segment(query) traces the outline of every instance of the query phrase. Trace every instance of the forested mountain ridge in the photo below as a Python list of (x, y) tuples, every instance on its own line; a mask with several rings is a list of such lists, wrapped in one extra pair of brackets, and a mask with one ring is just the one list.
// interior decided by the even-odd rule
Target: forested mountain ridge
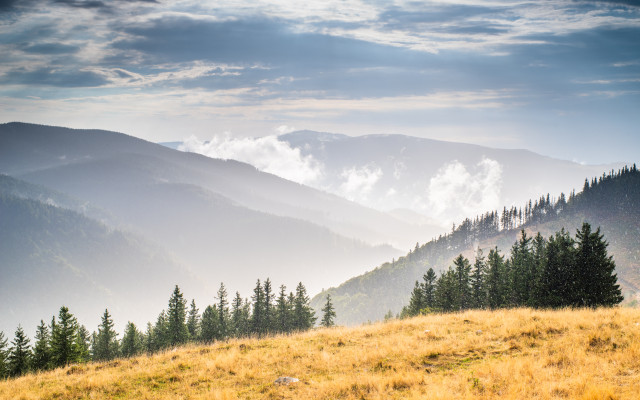
[(489, 212), (472, 220), (466, 219), (449, 233), (422, 245), (418, 245), (405, 256), (382, 265), (370, 272), (351, 279), (336, 288), (332, 288), (318, 295), (311, 302), (317, 310), (328, 293), (333, 298), (339, 323), (354, 323), (380, 319), (389, 311), (396, 313), (408, 303), (410, 292), (416, 280), (420, 280), (430, 266), (438, 272), (452, 265), (454, 257), (461, 254), (472, 260), (478, 246), (486, 252), (496, 246), (504, 252), (511, 248), (523, 228), (531, 237), (538, 231), (546, 238), (562, 228), (573, 234), (586, 220), (595, 228), (600, 227), (609, 245), (608, 250), (616, 262), (616, 272), (626, 301), (633, 301), (640, 291), (640, 173), (635, 165), (586, 181), (582, 192), (561, 195), (556, 199), (546, 195), (521, 207)]
[[(163, 250), (132, 234), (110, 228), (99, 222), (79, 213), (35, 200), (18, 197), (4, 190), (4, 185), (0, 185), (0, 296), (1, 331), (10, 332), (21, 323), (29, 332), (42, 317), (54, 314), (60, 304), (72, 304), (81, 317), (92, 325), (96, 317), (95, 303), (136, 321), (145, 319), (149, 309), (155, 310), (170, 285), (164, 282), (177, 282), (191, 290), (202, 290), (201, 285), (189, 271), (179, 265)], [(141, 291), (143, 285), (147, 290)]]

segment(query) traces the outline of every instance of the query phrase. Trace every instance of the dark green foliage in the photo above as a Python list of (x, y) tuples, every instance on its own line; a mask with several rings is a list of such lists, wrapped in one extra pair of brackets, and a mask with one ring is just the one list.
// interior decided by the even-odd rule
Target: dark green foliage
[(7, 360), (8, 362), (8, 371), (10, 376), (19, 376), (29, 371), (32, 354), (29, 345), (29, 339), (25, 334), (21, 326), (18, 326), (15, 335)]
[[(585, 222), (573, 241), (563, 229), (546, 241), (539, 233), (531, 240), (523, 230), (519, 240), (513, 245), (511, 258), (505, 261), (497, 248), (491, 249), (485, 266), (483, 254), (478, 250), (473, 273), (469, 279), (469, 262), (460, 254), (454, 261), (455, 269), (451, 268), (441, 274), (436, 283), (435, 300), (435, 310), (445, 312), (488, 306), (493, 309), (503, 307), (563, 307), (567, 306), (584, 307), (611, 306), (619, 303), (623, 300), (617, 281), (613, 259), (607, 253), (607, 243), (599, 230), (592, 232), (589, 224)], [(423, 286), (416, 282), (408, 306), (403, 309), (402, 316), (420, 315), (425, 304)]]
[(216, 305), (210, 305), (205, 308), (202, 315), (201, 328), (201, 340), (206, 343), (210, 343), (216, 340), (218, 340), (222, 337), (220, 327), (220, 319), (218, 311)]
[(154, 352), (165, 348), (170, 345), (169, 336), (169, 327), (167, 314), (165, 310), (162, 310), (158, 316), (151, 336), (151, 346)]
[(65, 366), (76, 361), (78, 357), (77, 348), (74, 344), (76, 340), (78, 325), (75, 317), (69, 311), (68, 307), (62, 306), (59, 312), (58, 321), (53, 323), (51, 344), (52, 358), (52, 367), (59, 367)]
[(222, 282), (217, 293), (218, 303), (217, 312), (218, 310), (219, 326), (219, 338), (223, 339), (228, 337), (230, 334), (230, 328), (229, 326), (230, 316), (227, 297), (227, 292), (225, 287)]
[(335, 320), (336, 315), (331, 299), (330, 295), (328, 293), (326, 303), (322, 310), (323, 316), (321, 321), (321, 325), (325, 327), (330, 327), (335, 325), (334, 318)]
[(6, 378), (9, 373), (7, 362), (8, 354), (7, 344), (7, 340), (4, 336), (4, 332), (0, 332), (0, 379)]
[(258, 279), (256, 284), (252, 298), (253, 302), (253, 310), (251, 318), (251, 332), (256, 335), (261, 336), (266, 333), (265, 320), (265, 301), (263, 287), (259, 279)]
[(423, 291), (423, 308), (430, 310), (435, 308), (435, 296), (436, 280), (437, 278), (433, 268), (429, 268), (423, 276), (423, 283), (422, 287)]
[(608, 244), (600, 233), (600, 227), (593, 233), (590, 226), (586, 221), (576, 235), (575, 269), (577, 286), (573, 291), (576, 306), (596, 307), (601, 305), (610, 306), (620, 303), (623, 299), (615, 272), (615, 264), (612, 257), (607, 254), (607, 248)]
[[(75, 357), (76, 357), (74, 361), (77, 363), (82, 363), (87, 362), (91, 360), (91, 355), (90, 351), (92, 338), (89, 332), (84, 325), (80, 325), (77, 330), (73, 345), (74, 347)], [(116, 351), (117, 349), (117, 340), (116, 342)]]
[(293, 321), (292, 328), (297, 331), (306, 330), (312, 328), (315, 323), (315, 314), (309, 303), (310, 301), (305, 288), (301, 281), (297, 286), (293, 306)]
[(136, 327), (134, 323), (128, 321), (121, 343), (120, 354), (124, 357), (131, 357), (137, 355), (141, 353), (143, 348), (143, 335)]
[(189, 333), (189, 338), (194, 341), (199, 339), (200, 335), (200, 317), (198, 308), (196, 306), (195, 301), (196, 300), (192, 299), (189, 310), (187, 321), (187, 329)]
[(292, 304), (287, 297), (286, 288), (284, 285), (281, 285), (278, 297), (276, 300), (275, 311), (275, 323), (274, 328), (276, 333), (281, 333), (290, 331), (292, 326), (293, 314), (292, 316), (293, 311)]
[(275, 317), (274, 298), (274, 294), (272, 290), (271, 282), (268, 277), (264, 282), (263, 286), (264, 302), (264, 332), (270, 333), (274, 331)]
[(32, 364), (32, 368), (37, 371), (45, 370), (49, 368), (51, 363), (50, 334), (48, 328), (42, 319), (41, 322), (36, 331), (35, 340), (33, 351)]
[(250, 307), (247, 301), (243, 300), (238, 291), (233, 299), (232, 308), (231, 323), (233, 328), (234, 336), (239, 337), (243, 337), (249, 334), (250, 326), (249, 315), (250, 317)]
[(105, 309), (101, 321), (101, 323), (98, 328), (98, 332), (93, 347), (93, 359), (99, 361), (106, 360), (110, 360), (114, 358), (118, 355), (118, 348), (117, 335), (114, 329), (114, 323), (107, 309)]
[(170, 346), (175, 346), (185, 344), (190, 336), (186, 325), (186, 300), (177, 285), (176, 285), (169, 301), (167, 312), (167, 344)]

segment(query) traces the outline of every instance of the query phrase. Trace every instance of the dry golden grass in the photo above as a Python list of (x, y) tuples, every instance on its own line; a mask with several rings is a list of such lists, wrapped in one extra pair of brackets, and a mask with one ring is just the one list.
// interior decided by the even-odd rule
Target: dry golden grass
[[(617, 309), (541, 311), (526, 309), (498, 311), (472, 311), (456, 314), (436, 315), (351, 328), (323, 329), (296, 335), (261, 339), (234, 340), (209, 346), (192, 346), (147, 357), (73, 366), (0, 383), (0, 398), (5, 399), (438, 399), (640, 399), (640, 309)], [(273, 383), (280, 375), (300, 378), (298, 383), (278, 386)]]

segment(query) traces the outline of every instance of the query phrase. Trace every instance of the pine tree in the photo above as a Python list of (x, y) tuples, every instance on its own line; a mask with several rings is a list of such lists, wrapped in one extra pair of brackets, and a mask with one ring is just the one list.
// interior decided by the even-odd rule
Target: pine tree
[(50, 366), (51, 360), (50, 337), (49, 330), (42, 319), (41, 322), (36, 331), (32, 362), (32, 368), (37, 371), (42, 371), (48, 369)]
[(615, 263), (612, 257), (608, 255), (607, 250), (608, 245), (599, 229), (592, 233), (590, 224), (585, 222), (576, 235), (576, 259), (577, 287), (573, 289), (576, 294), (576, 301), (575, 305), (583, 307), (612, 306), (620, 303), (623, 299), (615, 271)]
[(220, 320), (218, 311), (216, 305), (210, 305), (205, 308), (202, 315), (201, 328), (201, 340), (205, 343), (210, 343), (221, 338), (220, 328), (219, 326)]
[(486, 307), (487, 299), (487, 295), (485, 285), (485, 259), (482, 250), (478, 247), (476, 254), (473, 270), (470, 277), (471, 295), (471, 307), (482, 309)]
[(29, 371), (29, 368), (32, 354), (29, 345), (29, 339), (25, 334), (21, 326), (18, 326), (16, 331), (14, 340), (11, 342), (12, 346), (9, 352), (8, 359), (8, 371), (10, 376), (19, 376), (24, 374)]
[(217, 293), (218, 303), (217, 307), (219, 322), (219, 339), (226, 339), (230, 334), (230, 328), (229, 326), (230, 316), (227, 297), (227, 292), (225, 287), (222, 282)]
[(155, 325), (153, 329), (152, 342), (153, 352), (158, 351), (167, 347), (170, 345), (169, 334), (169, 330), (168, 317), (166, 311), (162, 310), (158, 316)]
[[(91, 361), (91, 355), (90, 351), (91, 345), (91, 336), (88, 331), (84, 325), (79, 325), (78, 329), (77, 329), (73, 344), (75, 356), (74, 362), (78, 363), (82, 363), (86, 362)], [(117, 341), (116, 343), (116, 351), (117, 349)]]
[(488, 296), (488, 306), (492, 309), (499, 308), (505, 306), (506, 298), (506, 277), (504, 265), (504, 257), (500, 255), (498, 248), (497, 247), (490, 250), (487, 260), (487, 265), (488, 269), (486, 279), (486, 284)]
[(51, 341), (52, 361), (53, 368), (65, 366), (73, 362), (77, 359), (76, 349), (74, 343), (77, 334), (78, 326), (76, 318), (70, 313), (68, 307), (61, 306), (57, 322), (53, 321), (52, 337)]
[(187, 324), (187, 328), (189, 335), (190, 340), (194, 341), (199, 339), (200, 335), (200, 317), (198, 308), (196, 306), (195, 301), (196, 300), (192, 299), (188, 315)]
[(283, 285), (281, 285), (278, 297), (276, 301), (275, 312), (275, 331), (279, 333), (283, 333), (291, 331), (292, 310), (291, 305), (288, 301), (286, 291), (286, 287)]
[(415, 281), (414, 287), (412, 291), (408, 307), (405, 313), (409, 316), (415, 316), (420, 314), (425, 305), (424, 297), (423, 288), (418, 281)]
[(470, 308), (472, 301), (470, 282), (470, 273), (471, 267), (468, 260), (460, 254), (454, 261), (456, 278), (457, 299), (456, 309), (463, 310)]
[(272, 289), (271, 282), (268, 277), (263, 284), (264, 302), (264, 329), (266, 333), (271, 333), (274, 329), (275, 312), (273, 304), (274, 300), (274, 295)]
[(531, 249), (531, 238), (527, 236), (525, 231), (521, 229), (521, 238), (512, 246), (511, 267), (512, 267), (511, 280), (512, 284), (511, 289), (511, 299), (512, 305), (517, 306), (528, 305), (532, 292), (534, 275), (533, 272), (533, 257)]
[(539, 282), (540, 294), (539, 306), (556, 308), (571, 305), (573, 301), (574, 296), (573, 292), (575, 276), (575, 254), (574, 241), (564, 229), (551, 236), (546, 244), (542, 271)]
[(251, 332), (256, 335), (261, 336), (265, 333), (265, 315), (264, 297), (263, 286), (258, 278), (256, 285), (254, 289), (254, 293), (252, 297), (253, 305), (253, 311), (251, 317)]
[(124, 357), (132, 357), (141, 353), (142, 349), (142, 334), (137, 328), (134, 323), (128, 321), (121, 343), (120, 354)]
[(7, 344), (7, 340), (4, 336), (4, 333), (0, 331), (0, 379), (6, 378), (9, 374), (9, 368), (7, 364), (8, 353)]
[(310, 305), (310, 300), (306, 293), (306, 289), (301, 282), (297, 285), (293, 309), (293, 329), (298, 330), (307, 330), (313, 327), (316, 319), (314, 314), (315, 314)]
[(232, 305), (231, 320), (231, 324), (233, 328), (233, 336), (237, 337), (241, 337), (246, 336), (249, 332), (249, 313), (245, 306), (245, 302), (241, 297), (239, 292), (236, 292)]
[(335, 325), (334, 320), (336, 316), (335, 310), (331, 302), (331, 298), (330, 294), (327, 294), (327, 300), (323, 308), (322, 307), (323, 316), (321, 321), (321, 325), (325, 327), (330, 327)]
[(167, 322), (168, 344), (170, 346), (176, 346), (184, 344), (187, 342), (189, 335), (186, 324), (186, 301), (177, 284), (169, 300), (167, 312)]
[(148, 321), (144, 337), (144, 342), (143, 346), (145, 353), (146, 351), (149, 355), (155, 351), (154, 340), (154, 328), (150, 321), (149, 323)]
[(423, 282), (422, 286), (423, 294), (423, 301), (424, 305), (428, 310), (432, 310), (436, 308), (435, 299), (435, 286), (437, 277), (432, 267), (427, 270), (427, 273), (423, 275)]
[(114, 329), (114, 323), (107, 309), (105, 309), (99, 326), (93, 351), (94, 360), (101, 361), (114, 359), (118, 354), (118, 345), (116, 337), (117, 335)]
[(455, 271), (450, 267), (446, 272), (442, 272), (436, 283), (435, 299), (436, 305), (436, 309), (443, 312), (450, 312), (458, 309), (459, 304), (458, 277)]
[(544, 271), (544, 267), (546, 255), (546, 249), (547, 243), (543, 236), (538, 232), (533, 239), (532, 246), (532, 263), (533, 267), (532, 280), (532, 287), (528, 303), (529, 306), (534, 307), (540, 307), (543, 301), (542, 284), (542, 278)]

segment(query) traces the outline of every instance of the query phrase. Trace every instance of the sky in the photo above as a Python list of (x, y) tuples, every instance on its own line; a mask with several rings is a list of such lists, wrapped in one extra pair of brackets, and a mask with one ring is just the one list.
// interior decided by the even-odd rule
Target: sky
[(235, 138), (260, 137), (304, 129), (353, 135), (395, 133), (503, 148), (525, 148), (550, 156), (590, 164), (640, 160), (640, 1), (511, 0), (384, 1), (372, 0), (243, 1), (233, 0), (0, 0), (0, 122), (20, 121), (71, 127), (115, 130), (157, 142), (226, 135)]

